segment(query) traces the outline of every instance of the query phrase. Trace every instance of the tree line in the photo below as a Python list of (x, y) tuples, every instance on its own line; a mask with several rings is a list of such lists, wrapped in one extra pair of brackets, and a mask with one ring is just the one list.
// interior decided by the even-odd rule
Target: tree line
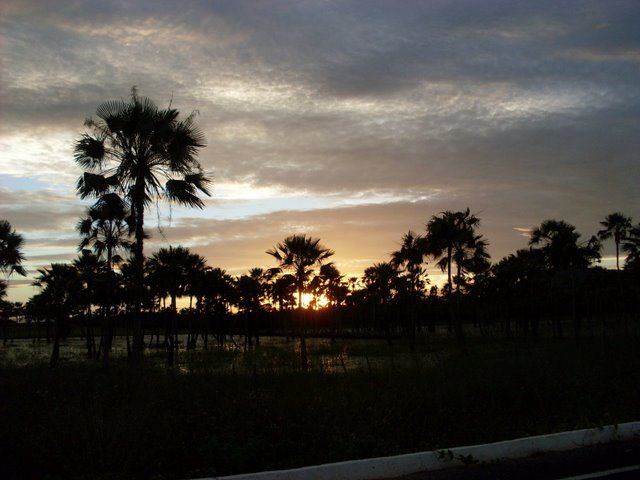
[[(197, 160), (199, 150), (205, 146), (204, 136), (195, 123), (195, 113), (181, 120), (175, 108), (160, 109), (148, 98), (140, 97), (134, 87), (130, 99), (103, 103), (85, 123), (88, 130), (74, 145), (75, 161), (84, 171), (77, 184), (79, 197), (96, 199), (77, 224), (80, 256), (72, 264), (54, 264), (39, 271), (35, 283), (41, 290), (26, 303), (24, 312), (30, 319), (43, 320), (53, 344), (51, 365), (58, 363), (60, 341), (74, 324), (81, 326), (88, 356), (108, 364), (114, 333), (125, 331), (130, 355), (138, 360), (144, 348), (159, 346), (166, 349), (168, 362), (172, 364), (179, 345), (178, 332), (186, 333), (185, 349), (223, 343), (228, 335), (241, 333), (246, 344), (259, 341), (260, 334), (279, 334), (299, 337), (302, 362), (306, 365), (306, 338), (308, 334), (343, 335), (378, 335), (390, 342), (402, 335), (413, 349), (417, 331), (434, 332), (440, 324), (464, 345), (465, 325), (471, 324), (481, 329), (497, 324), (507, 336), (517, 330), (538, 334), (541, 322), (547, 320), (555, 336), (563, 337), (568, 318), (577, 336), (586, 317), (623, 318), (625, 327), (637, 308), (640, 265), (640, 224), (634, 226), (630, 217), (618, 212), (605, 217), (597, 234), (585, 240), (570, 223), (560, 220), (546, 220), (532, 230), (528, 246), (492, 265), (487, 249), (488, 242), (478, 231), (481, 220), (469, 210), (441, 212), (427, 220), (424, 234), (408, 231), (389, 260), (370, 265), (361, 278), (345, 278), (331, 260), (334, 252), (320, 243), (320, 239), (294, 234), (266, 251), (276, 265), (252, 269), (246, 274), (234, 278), (222, 269), (208, 266), (204, 258), (181, 246), (163, 248), (145, 258), (145, 211), (159, 199), (197, 208), (205, 207), (198, 194), (209, 195), (210, 180)], [(0, 222), (1, 271), (23, 274), (22, 237), (5, 221)], [(616, 251), (616, 271), (597, 268), (603, 240), (613, 239)], [(446, 274), (447, 282), (441, 289), (431, 285), (425, 269), (429, 261)], [(179, 312), (176, 304), (179, 297), (189, 298), (189, 307)], [(620, 269), (620, 251), (625, 253), (624, 268)], [(7, 288), (4, 279), (0, 284), (2, 296)]]

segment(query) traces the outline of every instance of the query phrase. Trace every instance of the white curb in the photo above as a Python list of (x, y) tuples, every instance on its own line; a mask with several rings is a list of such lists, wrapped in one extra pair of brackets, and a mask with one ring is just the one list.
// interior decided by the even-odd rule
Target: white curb
[(575, 448), (618, 440), (628, 440), (640, 436), (640, 422), (632, 422), (623, 424), (516, 439), (488, 444), (459, 447), (434, 451), (350, 461), (306, 467), (296, 469), (273, 471), (218, 477), (209, 477), (201, 480), (354, 480), (368, 480), (388, 478), (454, 466), (464, 465), (464, 461), (483, 462), (494, 460), (520, 458), (543, 452), (570, 450)]

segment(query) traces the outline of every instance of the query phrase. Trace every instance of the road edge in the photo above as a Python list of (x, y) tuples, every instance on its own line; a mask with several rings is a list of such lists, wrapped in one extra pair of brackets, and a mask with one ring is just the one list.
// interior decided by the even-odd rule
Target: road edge
[(528, 437), (486, 444), (448, 448), (409, 454), (348, 461), (284, 470), (260, 472), (219, 477), (206, 477), (198, 480), (375, 480), (413, 474), (418, 472), (434, 470), (479, 462), (488, 462), (497, 460), (523, 458), (539, 453), (569, 450), (576, 448), (621, 440), (629, 440), (640, 437), (640, 421), (600, 427)]

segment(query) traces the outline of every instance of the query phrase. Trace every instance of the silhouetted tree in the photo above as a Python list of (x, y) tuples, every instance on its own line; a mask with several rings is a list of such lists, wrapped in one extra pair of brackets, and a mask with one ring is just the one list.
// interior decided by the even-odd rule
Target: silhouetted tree
[(77, 187), (81, 198), (100, 197), (106, 193), (114, 192), (122, 194), (129, 204), (135, 232), (134, 259), (136, 278), (136, 292), (133, 352), (138, 357), (142, 348), (142, 321), (140, 315), (142, 297), (144, 261), (143, 247), (144, 237), (144, 211), (155, 199), (164, 199), (188, 206), (201, 208), (205, 205), (198, 196), (199, 191), (209, 196), (207, 187), (210, 181), (203, 172), (197, 158), (200, 149), (205, 145), (203, 134), (195, 124), (195, 112), (180, 121), (178, 111), (172, 108), (160, 109), (148, 98), (139, 96), (134, 87), (129, 101), (116, 100), (103, 103), (96, 110), (97, 120), (90, 118), (84, 123), (92, 132), (82, 136), (75, 144), (75, 161), (82, 167), (89, 170), (79, 179)]
[(556, 270), (568, 270), (574, 268), (586, 268), (593, 262), (600, 259), (600, 244), (594, 236), (587, 241), (579, 242), (580, 234), (576, 231), (574, 226), (563, 221), (551, 220), (545, 220), (539, 227), (535, 227), (532, 231), (529, 244), (542, 249), (549, 267)]
[(482, 240), (475, 235), (475, 230), (479, 225), (480, 221), (478, 217), (470, 213), (470, 208), (456, 212), (446, 211), (437, 216), (433, 216), (427, 224), (427, 231), (426, 240), (428, 253), (438, 260), (437, 264), (443, 272), (447, 271), (447, 297), (449, 305), (449, 329), (454, 329), (457, 337), (462, 343), (463, 335), (462, 322), (460, 316), (456, 314), (452, 299), (453, 290), (452, 275), (452, 264), (456, 262), (458, 269), (458, 277), (460, 276), (464, 262), (467, 257), (467, 250), (469, 246)]
[(607, 215), (606, 219), (600, 223), (604, 228), (597, 233), (599, 240), (605, 240), (613, 237), (615, 243), (616, 253), (616, 269), (619, 270), (619, 252), (620, 244), (625, 238), (632, 226), (631, 218), (626, 216), (619, 212), (618, 212)]
[(24, 257), (22, 251), (24, 244), (24, 238), (13, 229), (8, 221), (4, 220), (0, 220), (0, 272), (10, 276), (14, 272), (25, 277), (26, 272), (22, 264)]
[(70, 317), (77, 312), (81, 305), (79, 298), (79, 293), (82, 289), (82, 285), (75, 267), (68, 264), (53, 264), (48, 268), (38, 269), (39, 274), (33, 285), (43, 289), (37, 296), (41, 298), (43, 303), (47, 305), (47, 315), (54, 318), (54, 343), (49, 366), (54, 367), (58, 364), (60, 353), (60, 340), (66, 336), (67, 322)]
[(104, 262), (100, 261), (99, 257), (93, 254), (90, 250), (84, 249), (78, 258), (73, 261), (73, 265), (76, 270), (78, 279), (81, 286), (81, 291), (77, 293), (79, 300), (84, 307), (82, 317), (85, 329), (85, 336), (88, 358), (92, 358), (97, 357), (97, 352), (93, 330), (93, 306), (99, 304), (98, 296), (100, 287), (104, 287), (104, 279), (106, 272), (106, 267)]
[[(533, 229), (529, 243), (532, 246), (540, 248), (544, 256), (546, 265), (555, 272), (555, 280), (559, 282), (564, 274), (570, 283), (571, 301), (571, 308), (575, 334), (578, 335), (581, 323), (581, 316), (578, 311), (576, 296), (578, 273), (585, 270), (595, 261), (599, 261), (601, 245), (595, 236), (586, 241), (580, 241), (580, 235), (573, 226), (564, 221), (552, 220), (545, 220), (540, 226)], [(557, 335), (562, 336), (562, 324), (556, 315), (554, 319)], [(582, 273), (579, 278), (584, 279)]]
[(255, 327), (259, 316), (262, 310), (262, 303), (268, 294), (266, 273), (264, 269), (256, 267), (250, 270), (248, 275), (242, 275), (236, 281), (237, 297), (238, 307), (242, 311), (244, 322), (245, 347), (253, 345), (253, 337), (259, 344), (259, 337)]
[(640, 223), (636, 226), (631, 228), (624, 239), (622, 246), (623, 251), (628, 255), (625, 261), (625, 269), (632, 270), (640, 270)]
[(400, 250), (393, 252), (391, 263), (398, 268), (403, 269), (406, 273), (409, 287), (407, 290), (409, 306), (409, 332), (410, 348), (413, 352), (415, 345), (415, 339), (417, 324), (417, 311), (418, 301), (424, 297), (424, 293), (426, 272), (422, 266), (424, 262), (424, 258), (427, 254), (427, 243), (425, 237), (418, 235), (411, 231), (403, 236)]
[(147, 263), (148, 277), (149, 283), (160, 286), (169, 296), (171, 301), (170, 308), (170, 318), (167, 341), (168, 364), (172, 366), (174, 359), (174, 353), (178, 348), (177, 303), (177, 297), (184, 295), (190, 280), (190, 274), (194, 269), (194, 265), (204, 265), (204, 259), (198, 255), (190, 252), (188, 248), (171, 246), (167, 248), (161, 248), (158, 252), (154, 253)]
[(519, 314), (523, 316), (525, 329), (531, 326), (534, 336), (538, 333), (539, 312), (545, 302), (543, 287), (546, 283), (545, 278), (547, 267), (543, 252), (539, 249), (519, 249), (515, 254), (510, 254), (491, 267), (490, 274), (486, 280), (487, 284), (482, 293), (494, 304), (485, 306), (493, 311), (497, 311), (498, 315), (504, 319), (505, 331), (507, 336), (511, 336), (511, 322), (513, 318), (517, 318)]
[(122, 259), (118, 252), (126, 253), (131, 250), (132, 244), (128, 238), (132, 220), (124, 202), (117, 193), (106, 193), (93, 206), (87, 209), (86, 216), (79, 221), (77, 228), (81, 236), (80, 249), (91, 248), (98, 257), (105, 259), (106, 263), (105, 302), (103, 316), (103, 333), (100, 347), (104, 365), (108, 366), (112, 342), (112, 302), (114, 283), (113, 263), (119, 263)]
[[(320, 240), (304, 235), (293, 235), (286, 238), (272, 249), (265, 252), (274, 257), (279, 263), (279, 267), (284, 270), (290, 270), (295, 278), (298, 297), (298, 308), (302, 310), (302, 296), (311, 275), (316, 267), (321, 265), (335, 253), (331, 250), (326, 248), (320, 244)], [(303, 368), (307, 368), (307, 362), (305, 332), (306, 325), (303, 325), (302, 334), (300, 338), (301, 346), (301, 353)]]
[(423, 267), (424, 259), (427, 254), (427, 245), (425, 237), (418, 235), (410, 231), (403, 236), (400, 250), (393, 252), (391, 263), (397, 268), (405, 270), (407, 272), (413, 292), (417, 295), (424, 291), (426, 274)]
[(488, 245), (488, 241), (484, 239), (482, 235), (477, 235), (471, 232), (465, 239), (462, 235), (454, 250), (453, 259), (456, 266), (456, 275), (455, 277), (456, 289), (459, 293), (460, 288), (467, 285), (467, 276), (470, 274), (475, 276), (484, 272), (491, 266), (489, 260), (490, 256), (487, 249)]
[(388, 308), (393, 295), (394, 288), (396, 284), (399, 273), (395, 265), (389, 262), (374, 263), (373, 265), (364, 270), (363, 280), (364, 286), (369, 298), (374, 302), (374, 325), (376, 322), (376, 306), (380, 317), (379, 323), (382, 324), (388, 344), (391, 344), (391, 333), (389, 313)]
[(219, 346), (223, 345), (225, 336), (227, 332), (227, 326), (228, 314), (230, 306), (236, 302), (236, 292), (233, 278), (224, 270), (219, 268), (213, 268), (205, 271), (201, 294), (202, 296), (203, 308), (206, 317), (205, 328), (205, 348), (208, 348), (208, 337), (209, 327), (213, 328)]
[[(26, 272), (22, 264), (24, 257), (21, 250), (24, 243), (24, 238), (13, 230), (10, 223), (5, 220), (0, 220), (0, 271), (8, 277), (14, 272), (26, 277)], [(8, 286), (5, 279), (0, 279), (0, 299), (6, 296), (6, 292)]]

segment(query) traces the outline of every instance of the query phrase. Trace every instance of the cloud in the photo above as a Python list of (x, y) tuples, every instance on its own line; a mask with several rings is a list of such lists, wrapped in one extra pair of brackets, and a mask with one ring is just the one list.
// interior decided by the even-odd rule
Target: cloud
[(431, 214), (468, 207), (480, 214), (494, 260), (524, 245), (517, 228), (531, 228), (547, 218), (565, 218), (586, 235), (594, 232), (604, 215), (619, 210), (638, 219), (639, 97), (640, 8), (635, 0), (608, 2), (513, 2), (509, 0), (402, 2), (380, 0), (190, 1), (72, 1), (60, 5), (42, 0), (3, 1), (1, 21), (3, 80), (0, 84), (0, 155), (4, 176), (0, 176), (0, 217), (9, 219), (41, 251), (32, 255), (53, 259), (75, 252), (74, 226), (85, 205), (74, 196), (75, 181), (81, 172), (72, 159), (73, 143), (83, 131), (83, 122), (103, 100), (127, 98), (132, 84), (162, 107), (170, 103), (185, 115), (196, 109), (208, 144), (199, 157), (214, 181), (212, 198), (204, 211), (195, 213), (179, 208), (160, 213), (167, 241), (156, 232), (149, 248), (171, 241), (202, 249), (234, 272), (269, 261), (262, 252), (295, 231), (319, 235), (353, 273), (388, 254), (408, 229), (420, 230)]

